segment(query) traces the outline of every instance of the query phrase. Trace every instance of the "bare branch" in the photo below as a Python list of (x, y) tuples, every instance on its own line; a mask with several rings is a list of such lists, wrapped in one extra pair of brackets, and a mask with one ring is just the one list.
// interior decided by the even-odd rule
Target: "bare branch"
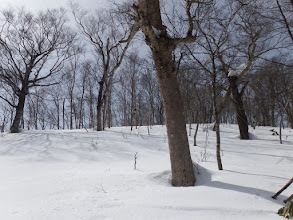
[(7, 102), (8, 104), (14, 108), (16, 108), (16, 105), (12, 103), (6, 98), (0, 95), (0, 98)]
[[(293, 41), (293, 35), (290, 28), (289, 23), (285, 15), (281, 6), (279, 2), (279, 0), (276, 0), (276, 2), (278, 6), (278, 8), (282, 16), (287, 30), (292, 41)], [(291, 0), (292, 6), (293, 8), (293, 0)]]

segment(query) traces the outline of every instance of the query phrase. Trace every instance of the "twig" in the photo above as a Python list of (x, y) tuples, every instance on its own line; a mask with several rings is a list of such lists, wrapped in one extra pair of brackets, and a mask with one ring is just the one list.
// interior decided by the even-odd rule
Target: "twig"
[(134, 156), (134, 170), (136, 170), (137, 160), (137, 156), (138, 152), (136, 152)]

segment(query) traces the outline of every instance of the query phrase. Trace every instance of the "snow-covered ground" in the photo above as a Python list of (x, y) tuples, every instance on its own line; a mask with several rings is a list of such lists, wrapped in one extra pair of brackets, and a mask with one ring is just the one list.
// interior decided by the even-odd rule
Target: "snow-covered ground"
[[(198, 134), (198, 146), (193, 146), (193, 137), (190, 137), (190, 146), (193, 160), (198, 164), (198, 170), (196, 186), (192, 187), (172, 187), (170, 183), (170, 166), (165, 126), (153, 126), (149, 136), (146, 127), (141, 127), (131, 132), (129, 128), (113, 128), (100, 132), (82, 130), (66, 131), (25, 131), (19, 134), (4, 133), (0, 137), (0, 220), (77, 220), (124, 219), (210, 219), (241, 219), (245, 220), (258, 219), (283, 219), (275, 213), (283, 205), (282, 201), (293, 193), (292, 185), (275, 200), (270, 197), (293, 177), (293, 130), (287, 129), (283, 131), (284, 144), (279, 144), (278, 136), (273, 136), (269, 127), (258, 127), (254, 130), (250, 129), (254, 140), (245, 141), (238, 138), (238, 130), (236, 125), (221, 125), (222, 150), (224, 171), (218, 171), (215, 156), (215, 133), (205, 125), (201, 125)], [(134, 156), (137, 152), (137, 169), (134, 171)]]

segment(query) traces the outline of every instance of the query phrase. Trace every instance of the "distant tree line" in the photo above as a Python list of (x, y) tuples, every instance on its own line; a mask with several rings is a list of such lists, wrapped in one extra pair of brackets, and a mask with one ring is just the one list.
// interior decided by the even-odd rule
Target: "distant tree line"
[[(70, 10), (73, 14), (79, 31), (68, 25), (67, 13), (64, 9), (49, 10), (35, 14), (23, 9), (9, 9), (1, 11), (0, 56), (0, 83), (1, 87), (0, 120), (1, 129), (16, 132), (20, 126), (25, 129), (68, 129), (91, 128), (99, 130), (118, 125), (135, 127), (145, 125), (165, 124), (165, 120), (163, 104), (155, 72), (154, 64), (147, 49), (141, 54), (138, 49), (141, 45), (132, 35), (133, 25), (129, 19), (131, 12), (123, 13), (115, 8), (108, 11), (94, 13), (83, 11), (79, 5), (72, 5)], [(221, 5), (211, 1), (200, 9), (207, 15), (198, 14), (199, 19), (193, 23), (193, 32), (196, 32), (197, 38), (193, 43), (179, 45), (173, 53), (187, 123), (214, 123), (217, 117), (220, 123), (237, 123), (241, 126), (277, 126), (282, 118), (284, 125), (293, 128), (293, 101), (292, 58), (290, 54), (293, 40), (290, 43), (292, 20), (292, 6), (290, 1), (277, 1), (263, 6), (262, 1), (234, 2), (226, 1)], [(175, 26), (168, 34), (176, 36), (182, 34), (183, 17), (174, 21), (171, 16), (163, 18), (166, 26)], [(230, 71), (238, 68), (243, 62), (246, 66), (239, 75), (229, 76)], [(163, 10), (177, 11), (168, 9), (169, 6), (163, 5)], [(216, 117), (213, 109), (217, 108)]]

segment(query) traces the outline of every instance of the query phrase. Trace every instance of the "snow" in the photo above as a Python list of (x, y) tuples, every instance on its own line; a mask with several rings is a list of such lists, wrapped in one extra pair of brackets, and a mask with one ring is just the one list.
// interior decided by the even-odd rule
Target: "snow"
[[(239, 140), (237, 125), (221, 125), (222, 149), (224, 171), (218, 171), (215, 156), (215, 133), (205, 125), (201, 125), (198, 135), (198, 146), (192, 146), (193, 137), (189, 137), (192, 157), (198, 165), (197, 181), (195, 187), (172, 187), (170, 183), (171, 174), (165, 126), (153, 126), (148, 136), (147, 127), (141, 127), (131, 132), (129, 127), (119, 128), (112, 128), (102, 132), (79, 130), (67, 131), (25, 131), (19, 134), (4, 133), (0, 137), (0, 219), (11, 220), (58, 220), (135, 219), (238, 219), (248, 220), (255, 219), (283, 219), (275, 213), (283, 205), (282, 201), (293, 193), (292, 185), (275, 200), (270, 197), (292, 178), (293, 162), (293, 130), (287, 129), (283, 131), (284, 144), (279, 144), (278, 137), (271, 135), (270, 127), (258, 127), (254, 130), (250, 129), (253, 140)], [(137, 151), (137, 170), (134, 170), (134, 156)]]
[(247, 66), (247, 64), (243, 64), (245, 63), (242, 64), (235, 69), (229, 69), (228, 77), (229, 75), (229, 77), (233, 76), (237, 76), (241, 74), (245, 69)]
[(161, 32), (163, 31), (159, 30), (153, 26), (152, 25), (152, 29), (154, 33), (156, 36), (157, 37), (159, 38), (161, 34)]

